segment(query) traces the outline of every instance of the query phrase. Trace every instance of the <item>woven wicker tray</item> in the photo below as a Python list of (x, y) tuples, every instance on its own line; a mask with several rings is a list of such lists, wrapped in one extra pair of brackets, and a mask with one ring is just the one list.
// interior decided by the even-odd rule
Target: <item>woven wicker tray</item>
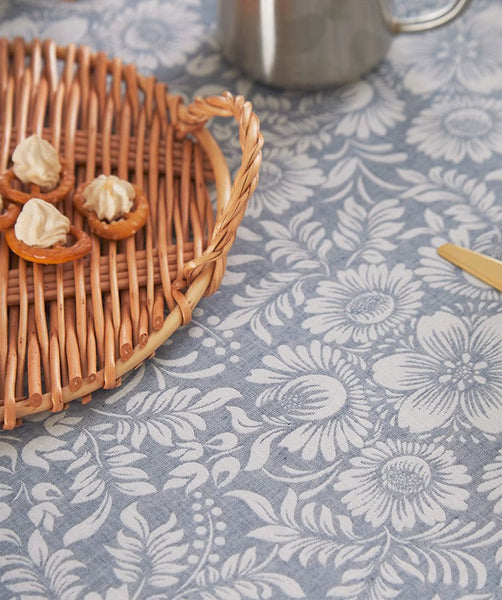
[[(201, 297), (217, 290), (224, 272), (226, 256), (234, 240), (248, 200), (256, 186), (261, 159), (262, 136), (250, 103), (229, 94), (197, 100), (185, 107), (180, 97), (168, 94), (165, 84), (139, 74), (134, 67), (100, 53), (93, 55), (87, 47), (58, 47), (51, 41), (0, 40), (0, 170), (7, 169), (14, 146), (30, 133), (38, 133), (53, 144), (75, 171), (75, 187), (101, 173), (118, 175), (139, 185), (146, 193), (150, 207), (149, 221), (141, 231), (124, 242), (108, 242), (92, 236), (92, 253), (83, 259), (57, 266), (31, 264), (11, 253), (2, 234), (0, 240), (0, 417), (6, 430), (19, 424), (23, 416), (47, 410), (60, 411), (76, 397), (88, 401), (93, 390), (117, 387), (123, 374), (140, 364), (182, 324), (190, 321), (192, 310)], [(213, 116), (234, 117), (238, 123), (242, 162), (232, 184), (221, 149), (204, 125)], [(87, 230), (82, 218), (72, 207), (72, 191), (59, 206), (75, 225)], [(216, 185), (217, 205), (213, 211), (207, 184)]]

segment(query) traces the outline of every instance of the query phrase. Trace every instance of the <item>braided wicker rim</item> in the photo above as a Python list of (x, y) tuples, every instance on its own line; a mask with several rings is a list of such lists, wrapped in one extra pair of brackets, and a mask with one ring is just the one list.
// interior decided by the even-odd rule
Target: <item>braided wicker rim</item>
[[(63, 266), (31, 265), (10, 252), (3, 232), (0, 237), (0, 417), (6, 430), (17, 426), (23, 416), (47, 410), (58, 411), (77, 397), (87, 403), (93, 390), (118, 386), (122, 375), (141, 364), (182, 324), (190, 320), (193, 309), (202, 297), (217, 291), (224, 272), (227, 254), (232, 245), (248, 201), (257, 184), (263, 142), (257, 118), (250, 103), (227, 92), (218, 97), (198, 98), (186, 107), (179, 96), (170, 95), (165, 84), (138, 74), (135, 67), (75, 45), (59, 47), (50, 41), (28, 43), (19, 38), (11, 42), (0, 38), (0, 171), (7, 169), (14, 146), (30, 133), (39, 133), (56, 147), (61, 157), (75, 170), (77, 186), (103, 172), (128, 179), (144, 190), (151, 207), (146, 225), (135, 236), (120, 242), (101, 240), (87, 230), (92, 239), (91, 256)], [(232, 183), (223, 154), (204, 124), (214, 116), (233, 117), (238, 124), (242, 161)], [(77, 228), (87, 229), (87, 222), (72, 208), (73, 189), (58, 206)], [(217, 199), (214, 215), (207, 186), (214, 181)]]

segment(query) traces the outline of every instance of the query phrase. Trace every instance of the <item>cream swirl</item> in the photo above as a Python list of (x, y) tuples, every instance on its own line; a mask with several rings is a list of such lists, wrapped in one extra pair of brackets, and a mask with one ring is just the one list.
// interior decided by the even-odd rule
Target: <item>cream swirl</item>
[(61, 164), (56, 150), (52, 145), (37, 134), (35, 134), (26, 138), (16, 146), (12, 156), (14, 175), (24, 183), (33, 183), (40, 186), (43, 191), (47, 191), (53, 189), (58, 184), (61, 168)]
[(128, 181), (120, 179), (113, 175), (107, 176), (102, 174), (96, 178), (83, 190), (84, 204), (84, 209), (94, 211), (100, 220), (106, 220), (110, 222), (117, 220), (130, 211), (134, 204), (135, 192), (134, 188)]
[(15, 234), (17, 238), (30, 246), (42, 248), (48, 248), (58, 243), (65, 244), (67, 235), (70, 228), (70, 220), (65, 216), (53, 205), (39, 198), (31, 198), (24, 206), (15, 223)]

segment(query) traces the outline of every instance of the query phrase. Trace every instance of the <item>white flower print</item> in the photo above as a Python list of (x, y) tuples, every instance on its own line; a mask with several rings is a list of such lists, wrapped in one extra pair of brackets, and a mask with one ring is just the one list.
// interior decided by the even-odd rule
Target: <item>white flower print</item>
[(425, 109), (413, 120), (412, 125), (407, 134), (407, 143), (415, 146), (427, 155), (434, 159), (444, 159), (458, 164), (467, 157), (474, 162), (480, 163), (491, 157), (493, 153), (502, 154), (502, 101), (491, 98), (460, 96), (452, 99), (442, 100)]
[(483, 481), (477, 488), (479, 492), (488, 492), (487, 500), (495, 501), (494, 508), (494, 512), (497, 514), (502, 514), (502, 450), (500, 450), (494, 462), (484, 466), (484, 472), (482, 477)]
[(460, 487), (472, 481), (463, 465), (456, 464), (456, 459), (452, 452), (441, 446), (389, 439), (385, 442), (379, 440), (374, 446), (363, 448), (360, 457), (351, 459), (352, 468), (341, 473), (334, 486), (334, 490), (347, 492), (341, 499), (354, 516), (365, 516), (365, 521), (378, 528), (388, 522), (398, 531), (414, 527), (417, 522), (432, 526), (447, 519), (447, 510), (462, 511), (467, 508), (468, 491)]
[(462, 88), (475, 92), (489, 93), (502, 88), (502, 7), (493, 6), (469, 18), (469, 11), (465, 18), (457, 20), (450, 25), (432, 33), (416, 37), (409, 36), (396, 38), (389, 54), (390, 61), (408, 70), (403, 79), (404, 87), (417, 94), (426, 94), (441, 89), (445, 89), (453, 83)]
[(349, 137), (354, 135), (361, 139), (367, 140), (373, 133), (379, 136), (386, 135), (390, 129), (398, 123), (405, 120), (404, 113), (405, 103), (399, 99), (395, 90), (389, 87), (380, 79), (374, 76), (370, 76), (362, 80), (346, 86), (340, 90), (340, 103), (335, 109), (339, 116), (335, 130), (336, 134)]
[(198, 48), (204, 30), (199, 11), (195, 10), (184, 2), (171, 3), (162, 10), (158, 0), (142, 0), (113, 14), (113, 32), (110, 36), (110, 22), (106, 20), (102, 21), (96, 33), (105, 49), (112, 54), (120, 56), (124, 61), (134, 63), (139, 70), (152, 71), (160, 67), (171, 67), (183, 64), (189, 55)]
[(315, 297), (307, 301), (305, 312), (312, 315), (303, 322), (302, 327), (314, 334), (322, 335), (325, 342), (329, 343), (333, 342), (344, 344), (350, 340), (356, 343), (366, 343), (373, 341), (407, 321), (414, 315), (419, 307), (422, 293), (419, 289), (420, 283), (412, 280), (413, 273), (402, 264), (398, 264), (389, 272), (387, 264), (375, 265), (362, 264), (358, 271), (351, 269), (337, 273), (337, 281), (321, 281), (317, 288)]
[(374, 366), (374, 379), (381, 385), (399, 394), (401, 398), (398, 411), (398, 423), (400, 427), (408, 428), (414, 433), (431, 431), (444, 426), (456, 416), (467, 419), (468, 423), (486, 433), (496, 434), (502, 432), (502, 314), (491, 317), (473, 327), (457, 316), (445, 311), (438, 311), (434, 315), (421, 317), (417, 326), (417, 338), (421, 348), (416, 352), (401, 352), (379, 359)]
[[(84, 42), (88, 35), (89, 22), (81, 16), (76, 15), (68, 16), (64, 19), (64, 26), (62, 26), (63, 20), (54, 19), (50, 24), (45, 24), (42, 31), (40, 29), (40, 23), (44, 21), (43, 15), (36, 11), (32, 11), (29, 15), (23, 15), (9, 21), (2, 22), (0, 19), (0, 35), (13, 39), (17, 37), (22, 37), (26, 40), (30, 40), (35, 38), (46, 39), (52, 39), (59, 44), (64, 44)], [(2, 12), (2, 8), (0, 8), (0, 18)]]
[[(304, 460), (312, 460), (320, 455), (327, 461), (333, 461), (339, 452), (347, 452), (353, 447), (361, 447), (372, 426), (369, 417), (370, 407), (364, 395), (363, 388), (353, 369), (342, 357), (339, 351), (323, 345), (317, 340), (311, 343), (310, 347), (298, 346), (294, 349), (284, 345), (279, 346), (275, 355), (265, 355), (263, 362), (267, 368), (253, 370), (247, 380), (251, 382), (269, 386), (257, 397), (256, 406), (272, 409), (272, 416), (263, 415), (268, 427), (265, 439), (277, 439), (279, 447), (285, 447), (291, 452), (299, 452)], [(251, 450), (251, 454), (258, 452), (260, 461), (267, 453), (260, 437)], [(254, 462), (256, 457), (251, 456), (250, 462)]]
[(313, 196), (313, 187), (320, 185), (325, 181), (321, 169), (317, 167), (317, 160), (305, 154), (298, 154), (287, 148), (282, 149), (274, 148), (270, 150), (264, 149), (264, 158), (260, 174), (260, 183), (252, 197), (249, 206), (248, 213), (255, 217), (260, 216), (264, 208), (275, 214), (281, 214), (290, 208), (292, 202), (303, 203)]
[(438, 238), (434, 240), (434, 248), (429, 245), (419, 248), (421, 265), (415, 272), (425, 280), (432, 288), (439, 289), (467, 298), (485, 300), (498, 300), (500, 292), (439, 256), (437, 252), (437, 247), (444, 243), (450, 242), (496, 258), (502, 258), (502, 242), (491, 232), (476, 236), (473, 241), (467, 232), (462, 228), (451, 232), (449, 238)]
[[(180, 192), (180, 140), (176, 141), (173, 182), (163, 160), (152, 172), (152, 153), (169, 128), (170, 116), (157, 111), (165, 84), (187, 104), (226, 89), (251, 101), (265, 139), (260, 179), (229, 257), (222, 288), (193, 307), (192, 321), (179, 329), (115, 389), (95, 391), (91, 403), (71, 402), (68, 411), (27, 416), (22, 427), (0, 433), (0, 600), (285, 600), (289, 598), (353, 600), (502, 600), (502, 295), (437, 254), (438, 245), (451, 242), (502, 260), (502, 0), (475, 0), (452, 24), (429, 33), (395, 36), (387, 59), (360, 81), (329, 89), (303, 92), (269, 89), (249, 79), (222, 58), (215, 30), (217, 0), (0, 0), (0, 36), (69, 44), (72, 69), (42, 67), (52, 51), (46, 44), (34, 61), (50, 79), (26, 95), (30, 82), (3, 74), (2, 106), (13, 89), (15, 103), (28, 103), (27, 123), (13, 107), (11, 139), (30, 129), (36, 110), (60, 101), (61, 114), (40, 114), (47, 135), (85, 172), (85, 147), (74, 153), (68, 128), (74, 125), (84, 134), (107, 128), (107, 118), (82, 86), (96, 87), (95, 59), (80, 73), (81, 43), (137, 68), (148, 93), (138, 92), (139, 117), (128, 125), (128, 108), (108, 123), (114, 152), (122, 140), (132, 153), (143, 143), (145, 170), (131, 163), (128, 175), (168, 202), (170, 191)], [(233, 180), (242, 160), (238, 123), (233, 118), (216, 117), (206, 124), (222, 150)], [(446, 6), (451, 0), (388, 0), (397, 15), (417, 15)], [(4, 357), (13, 373), (37, 353), (37, 346), (21, 335), (16, 353)], [(61, 326), (55, 341), (71, 348), (72, 332)], [(34, 278), (29, 264), (7, 295)], [(85, 321), (76, 333), (79, 341), (93, 343)], [(199, 191), (193, 168), (186, 183), (191, 197)], [(51, 80), (68, 79), (56, 99)], [(200, 216), (206, 238), (211, 232), (210, 214)], [(19, 43), (10, 58), (25, 65)], [(216, 202), (216, 185), (208, 180), (210, 198)], [(95, 169), (103, 160), (100, 134)], [(76, 105), (87, 101), (88, 119)], [(185, 215), (196, 228), (198, 214)], [(204, 157), (204, 179), (210, 170)]]

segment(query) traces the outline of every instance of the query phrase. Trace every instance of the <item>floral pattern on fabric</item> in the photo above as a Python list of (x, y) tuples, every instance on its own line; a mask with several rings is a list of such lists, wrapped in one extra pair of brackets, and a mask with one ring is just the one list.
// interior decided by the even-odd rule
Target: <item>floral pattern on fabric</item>
[[(332, 90), (287, 93), (253, 83), (221, 58), (215, 36), (216, 0), (8, 0), (0, 4), (0, 36), (54, 39), (58, 44), (83, 43), (137, 65), (146, 75), (153, 74), (187, 100), (228, 90), (249, 98), (260, 118), (265, 141), (260, 179), (230, 254), (221, 290), (195, 308), (192, 321), (177, 331), (144, 365), (125, 376), (120, 389), (97, 392), (85, 407), (74, 401), (67, 412), (29, 417), (20, 429), (0, 434), (0, 597), (15, 600), (283, 600), (291, 598), (357, 600), (497, 600), (502, 597), (502, 309), (500, 293), (437, 256), (437, 246), (450, 241), (502, 259), (502, 0), (477, 0), (452, 24), (424, 34), (396, 36), (385, 61), (363, 79)], [(209, 125), (234, 173), (241, 163), (236, 124), (217, 119)], [(401, 15), (414, 15), (438, 7), (439, 0), (400, 0), (394, 9)]]

